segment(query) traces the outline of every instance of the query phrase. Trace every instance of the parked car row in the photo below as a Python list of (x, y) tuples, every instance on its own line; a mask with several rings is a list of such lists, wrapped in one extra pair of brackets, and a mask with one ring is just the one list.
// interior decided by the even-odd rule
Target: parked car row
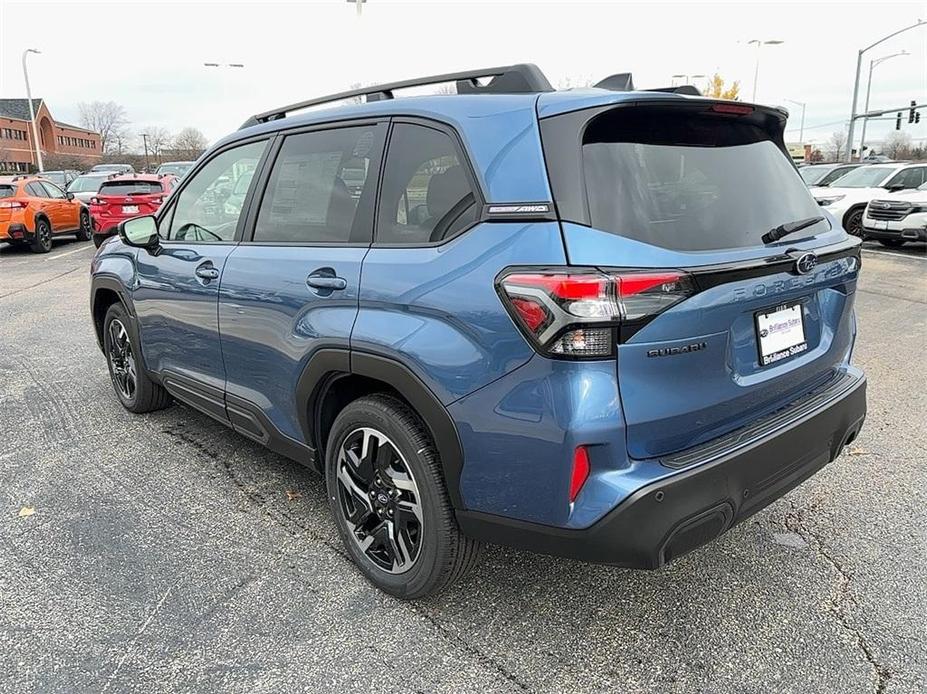
[(0, 242), (29, 247), (33, 252), (42, 253), (51, 251), (53, 236), (74, 234), (78, 240), (93, 240), (97, 248), (108, 237), (116, 233), (116, 227), (120, 222), (135, 216), (153, 214), (176, 185), (179, 178), (172, 174), (124, 174), (116, 172), (91, 172), (72, 179), (67, 191), (45, 176), (24, 175), (0, 177)]
[[(811, 192), (818, 204), (834, 216), (850, 234), (860, 237), (872, 236), (864, 226), (863, 220), (868, 205), (875, 200), (891, 199), (903, 191), (909, 191), (917, 189), (927, 181), (927, 164), (910, 164), (898, 162), (859, 166), (823, 186), (811, 185)], [(806, 167), (801, 170), (805, 171), (813, 167)]]
[(899, 247), (909, 241), (927, 241), (927, 181), (914, 190), (904, 190), (870, 202), (867, 206), (862, 223), (864, 237), (877, 240), (882, 244), (889, 247)]

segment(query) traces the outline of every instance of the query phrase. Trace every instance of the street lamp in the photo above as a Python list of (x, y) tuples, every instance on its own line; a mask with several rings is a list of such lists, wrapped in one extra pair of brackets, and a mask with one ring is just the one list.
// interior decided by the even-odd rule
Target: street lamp
[(785, 101), (801, 106), (800, 134), (799, 141), (804, 145), (803, 138), (803, 130), (805, 117), (806, 103), (797, 101), (790, 99), (785, 99)]
[[(873, 69), (878, 65), (894, 57), (910, 55), (905, 49), (897, 53), (871, 60), (867, 86), (864, 110), (864, 114), (869, 112), (869, 107)], [(864, 116), (863, 121), (859, 151), (860, 160), (862, 159), (864, 150), (867, 124), (869, 118)]]
[(901, 33), (927, 24), (921, 18), (916, 23), (903, 28), (892, 33), (882, 38), (870, 45), (858, 51), (858, 55), (852, 103), (851, 108), (851, 114), (846, 145), (845, 154), (848, 163), (852, 156), (852, 149), (855, 121), (857, 117), (856, 110), (858, 97), (859, 83), (862, 61), (862, 57), (864, 53), (887, 40)]
[(748, 45), (756, 45), (756, 49), (755, 70), (753, 88), (752, 101), (756, 102), (757, 85), (760, 55), (760, 49), (762, 45), (780, 45), (785, 42), (782, 40), (764, 40), (754, 39), (747, 42)]
[(44, 171), (44, 167), (41, 152), (40, 143), (37, 130), (34, 110), (29, 81), (26, 60), (29, 53), (41, 54), (39, 50), (31, 48), (25, 50), (22, 55), (22, 63), (30, 115), (31, 122), (31, 126), (37, 161), (38, 169), (40, 173)]
[(366, 0), (347, 0), (348, 4), (352, 4), (352, 3), (356, 5), (356, 13), (359, 18), (362, 14), (362, 8), (364, 3), (366, 3)]

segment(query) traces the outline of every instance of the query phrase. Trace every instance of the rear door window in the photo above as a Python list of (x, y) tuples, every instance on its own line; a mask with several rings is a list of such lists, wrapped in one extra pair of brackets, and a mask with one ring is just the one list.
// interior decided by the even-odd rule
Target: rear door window
[(260, 207), (253, 236), (254, 242), (332, 245), (369, 242), (372, 224), (372, 204), (384, 126), (370, 125), (309, 132), (288, 136), (284, 141), (274, 164)]
[(15, 193), (15, 189), (11, 186), (0, 186), (0, 198), (6, 198), (13, 197)]
[(419, 245), (441, 242), (455, 235), (475, 222), (479, 214), (477, 198), (457, 148), (449, 135), (437, 129), (408, 123), (399, 123), (394, 126), (390, 139), (381, 194), (376, 235), (376, 243), (396, 245)]
[[(821, 212), (788, 157), (764, 130), (753, 124), (726, 117), (639, 107), (613, 110), (595, 118), (586, 129), (582, 145), (582, 165), (592, 227), (645, 243), (678, 251), (702, 251), (763, 245), (762, 234), (783, 223), (820, 216)], [(805, 237), (828, 228), (824, 220), (806, 230)]]

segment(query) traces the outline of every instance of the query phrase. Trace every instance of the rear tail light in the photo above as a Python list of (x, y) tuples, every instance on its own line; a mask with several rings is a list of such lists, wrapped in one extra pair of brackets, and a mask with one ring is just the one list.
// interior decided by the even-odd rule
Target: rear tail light
[(575, 449), (572, 468), (569, 495), (569, 500), (572, 505), (580, 491), (588, 478), (590, 470), (590, 466), (587, 451), (585, 446), (580, 446)]
[(12, 210), (19, 209), (23, 209), (27, 207), (27, 203), (21, 201), (15, 200), (2, 200), (0, 203), (0, 209), (7, 209)]
[(502, 276), (498, 283), (500, 296), (518, 325), (537, 349), (548, 356), (582, 358), (610, 357), (619, 338), (617, 333), (621, 326), (646, 321), (694, 293), (694, 286), (688, 274), (673, 270), (609, 273), (594, 270), (517, 272)]

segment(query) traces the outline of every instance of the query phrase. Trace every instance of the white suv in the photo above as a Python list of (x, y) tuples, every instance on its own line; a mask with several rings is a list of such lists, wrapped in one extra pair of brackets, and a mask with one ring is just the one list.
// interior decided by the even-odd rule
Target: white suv
[(870, 202), (862, 219), (864, 238), (872, 238), (889, 247), (899, 247), (907, 241), (927, 241), (927, 182), (914, 190), (904, 190)]
[(927, 164), (914, 164), (886, 163), (860, 167), (846, 174), (837, 181), (837, 187), (811, 188), (811, 192), (819, 204), (829, 212), (840, 222), (848, 233), (858, 236), (863, 236), (862, 218), (867, 204), (874, 199), (884, 197), (885, 193), (917, 188), (927, 180)]

